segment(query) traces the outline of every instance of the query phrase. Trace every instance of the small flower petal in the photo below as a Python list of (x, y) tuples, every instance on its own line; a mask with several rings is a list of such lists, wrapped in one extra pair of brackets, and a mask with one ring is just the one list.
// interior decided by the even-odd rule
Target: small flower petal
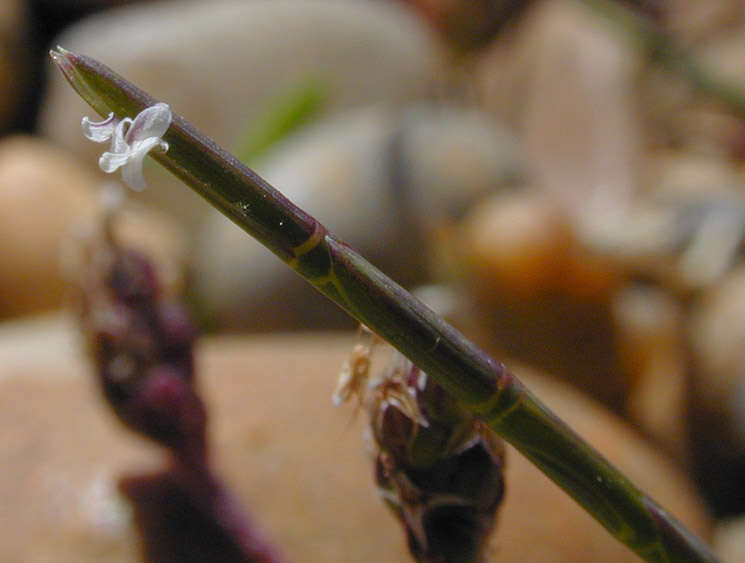
[(141, 190), (147, 187), (142, 172), (143, 159), (148, 152), (157, 147), (164, 151), (168, 150), (168, 144), (162, 138), (173, 120), (169, 106), (164, 103), (159, 103), (143, 110), (134, 119), (128, 118), (117, 120), (112, 112), (105, 121), (97, 123), (90, 122), (86, 117), (82, 120), (83, 131), (86, 137), (97, 142), (103, 142), (111, 138), (110, 149), (99, 158), (99, 166), (104, 172), (111, 173), (122, 167), (122, 178), (132, 189)]
[(167, 150), (168, 144), (156, 137), (151, 137), (139, 142), (135, 143), (128, 155), (127, 161), (122, 168), (122, 177), (125, 183), (135, 190), (140, 191), (146, 187), (146, 183), (142, 172), (143, 160), (150, 150), (157, 147)]
[(151, 137), (162, 137), (165, 133), (170, 125), (172, 120), (172, 114), (168, 105), (164, 103), (159, 103), (145, 109), (136, 116), (131, 126), (127, 132), (125, 139), (129, 144)]
[(119, 153), (109, 152), (104, 152), (99, 159), (99, 166), (101, 170), (107, 173), (112, 173), (126, 164), (130, 157), (130, 152)]
[(96, 142), (105, 142), (110, 139), (117, 125), (117, 121), (113, 112), (111, 112), (105, 120), (98, 122), (91, 122), (87, 116), (82, 118), (81, 124), (84, 136), (90, 140)]
[(125, 139), (125, 135), (128, 131), (128, 126), (131, 130), (131, 126), (133, 122), (131, 118), (123, 118), (117, 125), (112, 135), (111, 142), (110, 152), (120, 154), (129, 153), (131, 149), (128, 143)]

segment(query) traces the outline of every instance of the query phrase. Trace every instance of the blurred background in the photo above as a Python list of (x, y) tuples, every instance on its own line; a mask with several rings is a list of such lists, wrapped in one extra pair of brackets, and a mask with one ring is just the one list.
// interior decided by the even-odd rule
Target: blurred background
[[(745, 561), (745, 186), (745, 2), (741, 0), (525, 0), (248, 0), (192, 1), (0, 0), (0, 374), (0, 384), (25, 371), (30, 357), (42, 355), (64, 364), (74, 341), (67, 313), (80, 257), (76, 247), (95, 230), (104, 178), (95, 165), (102, 148), (82, 137), (79, 119), (93, 115), (49, 62), (47, 51), (57, 45), (98, 59), (184, 116), (403, 285), (415, 289), (497, 359), (541, 372), (602, 404), (689, 480), (713, 522), (718, 549), (730, 561)], [(355, 329), (351, 321), (280, 262), (166, 172), (146, 162), (147, 191), (129, 195), (117, 226), (121, 239), (151, 255), (168, 292), (183, 295), (209, 338), (264, 338), (271, 334)]]

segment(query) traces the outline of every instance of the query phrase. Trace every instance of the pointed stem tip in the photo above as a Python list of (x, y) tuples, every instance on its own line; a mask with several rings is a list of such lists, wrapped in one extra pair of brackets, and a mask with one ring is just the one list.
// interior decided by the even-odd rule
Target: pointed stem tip
[(59, 64), (65, 61), (72, 53), (59, 45), (55, 49), (51, 49), (49, 52), (50, 56), (55, 63)]
[[(55, 49), (49, 50), (49, 55), (52, 61), (57, 67), (76, 92), (100, 114), (105, 116), (116, 108), (109, 108), (108, 101), (100, 94), (102, 65), (88, 58), (67, 50), (58, 45)], [(115, 111), (117, 115), (121, 113)]]
[(74, 70), (74, 64), (72, 58), (72, 53), (58, 45), (56, 48), (49, 51), (49, 55), (51, 59), (69, 80), (70, 80)]

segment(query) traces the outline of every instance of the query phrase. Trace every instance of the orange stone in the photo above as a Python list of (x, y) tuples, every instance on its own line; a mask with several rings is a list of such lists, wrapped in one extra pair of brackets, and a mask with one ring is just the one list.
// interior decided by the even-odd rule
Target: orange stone
[[(268, 536), (279, 545), (289, 560), (335, 562), (378, 561), (409, 562), (403, 532), (374, 493), (370, 464), (360, 437), (364, 415), (354, 416), (352, 407), (335, 409), (330, 401), (337, 371), (354, 343), (350, 334), (317, 334), (206, 339), (198, 349), (199, 381), (210, 413), (212, 448), (217, 471)], [(94, 390), (90, 369), (68, 348), (56, 347), (49, 354), (28, 355), (25, 364), (0, 362), (0, 455), (4, 466), (0, 489), (0, 561), (138, 561), (128, 506), (115, 491), (118, 475), (152, 471), (162, 457), (153, 447), (121, 429)], [(507, 494), (489, 550), (489, 560), (566, 562), (587, 561), (622, 562), (638, 560), (525, 459), (510, 448), (507, 461)], [(564, 385), (525, 372), (525, 381), (578, 431), (695, 532), (709, 539), (710, 520), (686, 477), (619, 420)], [(70, 333), (70, 326), (60, 322), (51, 328), (39, 329), (34, 337), (42, 344), (51, 338), (44, 331)]]

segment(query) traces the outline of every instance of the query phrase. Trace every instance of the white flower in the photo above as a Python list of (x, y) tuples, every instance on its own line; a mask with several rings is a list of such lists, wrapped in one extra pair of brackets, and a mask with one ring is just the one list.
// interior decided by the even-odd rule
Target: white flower
[(118, 121), (113, 112), (102, 122), (91, 122), (86, 116), (82, 120), (82, 127), (85, 137), (95, 142), (105, 142), (111, 139), (110, 149), (99, 158), (99, 166), (105, 173), (112, 173), (121, 167), (123, 181), (133, 189), (141, 190), (147, 187), (142, 173), (144, 155), (156, 147), (164, 151), (168, 151), (168, 144), (162, 138), (173, 120), (169, 106), (164, 103), (159, 103), (143, 110), (134, 119), (126, 118)]

